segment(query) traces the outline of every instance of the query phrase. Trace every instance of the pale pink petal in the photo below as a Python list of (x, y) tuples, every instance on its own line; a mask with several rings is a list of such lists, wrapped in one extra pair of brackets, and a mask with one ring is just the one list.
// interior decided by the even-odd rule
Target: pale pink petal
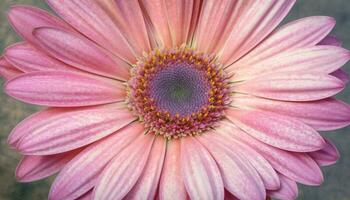
[(139, 0), (140, 4), (144, 11), (144, 12), (146, 23), (149, 27), (150, 31), (150, 36), (154, 38), (156, 41), (159, 47), (162, 47), (169, 48), (173, 46), (172, 38), (170, 29), (169, 24), (169, 19), (167, 15), (167, 9), (165, 1), (161, 0)]
[(137, 56), (141, 56), (143, 52), (148, 52), (151, 48), (148, 34), (147, 29), (143, 15), (142, 10), (138, 1), (139, 0), (117, 0), (113, 1), (109, 0), (97, 0), (98, 3), (112, 19), (115, 24), (116, 24), (120, 31), (128, 42)]
[(92, 189), (97, 183), (98, 178), (107, 164), (120, 152), (140, 135), (142, 135), (144, 130), (143, 126), (137, 123), (134, 123), (105, 138), (100, 141), (95, 143), (88, 147), (64, 167), (53, 183), (49, 195), (49, 200), (72, 199), (77, 198)]
[(268, 35), (272, 32), (275, 28), (283, 19), (287, 14), (295, 2), (295, 0), (272, 0), (266, 1), (261, 0), (257, 1), (254, 1), (239, 17), (235, 23), (231, 28), (232, 32), (220, 51), (219, 55), (221, 55), (221, 60), (224, 65), (228, 65), (231, 64), (248, 52), (258, 44)]
[[(278, 189), (280, 186), (280, 184), (278, 176), (276, 172), (264, 157), (258, 153), (253, 149), (247, 145), (242, 142), (231, 137), (229, 137), (225, 134), (220, 134), (222, 135), (214, 135), (210, 137), (216, 137), (218, 141), (219, 140), (220, 140), (222, 144), (227, 146), (227, 148), (231, 148), (234, 151), (236, 151), (244, 156), (251, 165), (253, 166), (260, 176), (264, 184), (266, 189)], [(220, 128), (216, 128), (216, 131), (225, 133), (228, 131), (225, 127), (225, 126)]]
[[(322, 41), (317, 44), (320, 45), (329, 45), (341, 47), (342, 46), (342, 42), (335, 36), (331, 35), (327, 35)], [(348, 73), (343, 69), (339, 69), (334, 72), (331, 73), (331, 75), (336, 77), (341, 80), (345, 83), (348, 83), (350, 79)]]
[(296, 182), (288, 178), (281, 174), (279, 174), (280, 179), (281, 183), (281, 187), (279, 190), (269, 191), (267, 192), (268, 196), (278, 199), (283, 200), (293, 200), (297, 198), (298, 194), (298, 190)]
[(255, 138), (263, 142), (272, 146), (280, 148), (286, 150), (300, 152), (308, 152), (318, 150), (325, 146), (325, 142), (320, 134), (310, 127), (299, 121), (292, 118), (277, 114), (260, 111), (252, 110), (234, 109), (230, 109), (226, 111), (226, 113), (228, 118), (236, 125)]
[(218, 164), (226, 190), (233, 194), (238, 198), (243, 200), (248, 199), (265, 199), (265, 188), (263, 183), (259, 175), (256, 171), (253, 166), (249, 164), (244, 156), (238, 152), (234, 151), (226, 146), (221, 145), (221, 140), (211, 136), (218, 133), (214, 132), (211, 132), (201, 135), (198, 139), (208, 150)]
[(164, 161), (166, 150), (166, 140), (161, 137), (156, 137), (154, 143), (146, 165), (139, 179), (132, 189), (128, 193), (125, 199), (132, 199), (141, 200), (154, 199), (156, 195), (157, 190)]
[(246, 81), (237, 84), (232, 87), (235, 92), (245, 93), (261, 97), (272, 99), (290, 101), (309, 101), (322, 99), (327, 98), (334, 95), (338, 93), (345, 88), (344, 83), (340, 80), (334, 77), (329, 75), (325, 75), (298, 73), (273, 73), (275, 74), (270, 74)]
[(182, 173), (181, 172), (181, 156), (180, 141), (175, 139), (170, 141), (167, 145), (167, 149), (164, 163), (160, 181), (159, 186), (159, 200), (166, 200), (170, 197), (174, 199), (186, 199), (187, 195)]
[(326, 36), (323, 40), (318, 43), (318, 45), (327, 45), (338, 46), (338, 47), (342, 46), (342, 42), (335, 36), (331, 35), (327, 35), (329, 36)]
[(339, 152), (336, 147), (330, 140), (326, 139), (325, 138), (326, 144), (326, 146), (322, 149), (314, 152), (310, 152), (309, 155), (321, 166), (328, 166), (333, 164), (336, 163), (339, 158), (340, 157)]
[(343, 69), (339, 69), (334, 72), (329, 75), (331, 75), (338, 78), (339, 79), (345, 83), (343, 84), (347, 84), (349, 82), (350, 78), (348, 73)]
[(57, 13), (66, 21), (80, 32), (86, 36), (90, 39), (111, 52), (130, 62), (136, 61), (134, 52), (127, 41), (118, 28), (111, 17), (108, 13), (104, 11), (97, 1), (91, 0), (47, 0), (48, 3), (53, 10)]
[[(23, 122), (20, 126), (27, 126), (28, 130), (24, 130), (20, 127), (15, 130), (21, 130), (26, 132), (18, 143), (18, 150), (25, 155), (47, 155), (60, 153), (72, 150), (86, 145), (96, 141), (114, 132), (131, 123), (135, 118), (129, 110), (123, 104), (113, 104), (104, 106), (89, 107), (82, 109), (72, 109), (36, 122), (30, 126)], [(32, 121), (28, 120), (27, 123)]]
[(196, 0), (194, 0), (193, 5), (192, 11), (191, 14), (191, 20), (188, 35), (187, 40), (187, 44), (191, 45), (192, 46), (193, 41), (195, 33), (196, 29), (197, 30), (200, 13), (200, 12), (202, 9), (202, 1)]
[(30, 182), (42, 179), (52, 175), (59, 171), (71, 160), (79, 153), (80, 153), (82, 149), (79, 149), (59, 154), (43, 156), (24, 156), (18, 165), (16, 171), (16, 178), (21, 182)]
[(300, 48), (311, 47), (315, 45), (319, 42), (331, 31), (335, 24), (335, 20), (331, 17), (319, 16), (312, 16), (293, 21), (279, 28), (274, 31), (264, 40), (260, 43), (251, 51), (235, 63), (233, 65), (229, 66), (228, 70), (233, 71), (239, 68), (244, 68), (262, 61), (265, 59), (280, 53)]
[(202, 52), (213, 53), (217, 51), (213, 51), (218, 47), (222, 47), (223, 43), (227, 40), (230, 34), (243, 13), (247, 12), (247, 8), (251, 6), (255, 2), (251, 0), (241, 1), (224, 0), (219, 3), (214, 0), (206, 0), (208, 1), (203, 1), (200, 16), (199, 14), (198, 25), (194, 38), (195, 46), (198, 50)]
[(65, 71), (78, 71), (77, 69), (69, 66), (47, 55), (26, 42), (20, 42), (22, 43), (17, 43), (9, 47), (5, 51), (5, 57), (7, 61), (21, 70), (25, 72), (44, 71), (58, 70)]
[(66, 72), (60, 71), (45, 71), (41, 72), (33, 72), (21, 75), (7, 82), (4, 87), (7, 94), (19, 100), (29, 103), (48, 106), (59, 107), (87, 106), (103, 104), (121, 101), (124, 100), (126, 95), (124, 86), (120, 82), (102, 77), (98, 77), (81, 73)]
[(17, 149), (19, 141), (26, 135), (29, 134), (27, 130), (29, 130), (32, 125), (41, 121), (59, 114), (61, 114), (67, 111), (67, 109), (53, 108), (50, 108), (43, 110), (32, 115), (28, 117), (24, 120), (18, 124), (16, 126), (11, 132), (8, 138), (7, 142), (12, 148)]
[(167, 12), (168, 21), (173, 43), (173, 46), (177, 46), (178, 47), (186, 43), (188, 36), (190, 28), (191, 18), (194, 6), (195, 6), (195, 0), (168, 0), (166, 1), (165, 1)]
[(209, 153), (198, 141), (193, 138), (182, 138), (181, 141), (181, 167), (184, 183), (188, 193), (191, 199), (224, 199), (224, 187), (220, 172), (218, 167), (215, 161)]
[(107, 165), (105, 169), (100, 176), (98, 183), (94, 189), (93, 195), (94, 199), (105, 200), (119, 200), (123, 199), (136, 183), (145, 167), (155, 138), (153, 134), (147, 135), (141, 135), (133, 142), (124, 149)]
[(9, 80), (15, 78), (17, 76), (21, 75), (23, 72), (18, 69), (10, 64), (9, 62), (4, 59), (6, 58), (0, 57), (0, 76), (2, 76), (5, 80)]
[(320, 74), (328, 74), (335, 71), (341, 67), (350, 60), (350, 52), (347, 50), (340, 47), (321, 45), (323, 46), (316, 46), (294, 50), (279, 54), (270, 58), (255, 63), (248, 66), (244, 66), (238, 69), (234, 72), (228, 70), (229, 75), (230, 74), (234, 73), (233, 81), (238, 81), (250, 79), (258, 76), (262, 76), (266, 74), (271, 74), (277, 72), (291, 73), (293, 72), (297, 73), (298, 72)]
[(12, 7), (12, 8), (8, 13), (8, 19), (12, 26), (21, 37), (30, 43), (37, 44), (37, 42), (32, 33), (35, 28), (42, 27), (53, 27), (71, 30), (71, 28), (60, 19), (50, 14), (46, 11), (34, 7), (26, 6), (22, 6), (17, 5)]
[(301, 102), (279, 101), (262, 98), (246, 95), (234, 95), (232, 102), (232, 106), (244, 109), (254, 109), (276, 113), (282, 115), (293, 117), (307, 124), (317, 130), (321, 130), (322, 131), (338, 129), (346, 126), (350, 124), (350, 106), (343, 102), (342, 101), (331, 98), (316, 101), (306, 102)]
[(75, 33), (53, 28), (41, 28), (35, 29), (34, 33), (33, 33), (39, 44), (41, 48), (42, 48), (54, 57), (72, 66), (89, 72), (98, 74), (103, 76), (125, 80), (127, 80), (129, 76), (129, 70), (130, 66), (125, 62), (116, 57), (113, 56), (96, 45), (96, 44), (80, 35)]
[(309, 156), (305, 153), (298, 153), (286, 151), (282, 150), (266, 144), (255, 139), (248, 134), (242, 131), (229, 122), (226, 122), (226, 127), (224, 128), (228, 131), (226, 133), (222, 131), (216, 134), (227, 134), (227, 135), (245, 143), (250, 146), (263, 156), (272, 166), (275, 170), (288, 177), (291, 179), (307, 185), (320, 185), (323, 181), (323, 177), (322, 172), (316, 162)]

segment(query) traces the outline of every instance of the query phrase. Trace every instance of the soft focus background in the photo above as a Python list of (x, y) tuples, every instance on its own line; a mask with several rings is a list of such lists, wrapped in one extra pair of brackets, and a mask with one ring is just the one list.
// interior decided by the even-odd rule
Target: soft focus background
[[(51, 178), (32, 183), (17, 183), (14, 176), (15, 167), (21, 157), (15, 151), (11, 150), (6, 143), (6, 139), (10, 131), (16, 124), (27, 116), (39, 109), (38, 107), (27, 105), (10, 98), (0, 88), (0, 185), (0, 200), (34, 200), (47, 199), (50, 184), (54, 178)], [(332, 166), (323, 168), (325, 179), (323, 185), (318, 187), (304, 186), (299, 185), (300, 193), (298, 199), (316, 200), (350, 200), (350, 127), (343, 129), (325, 134), (328, 138), (332, 139), (337, 146), (341, 154), (341, 158), (338, 163)], [(350, 49), (350, 0), (299, 0), (284, 22), (285, 23), (289, 21), (307, 16), (318, 15), (324, 15), (336, 17), (337, 23), (336, 27), (332, 33), (343, 40), (344, 47)], [(43, 1), (35, 0), (1, 0), (0, 5), (0, 48), (1, 53), (5, 47), (20, 40), (19, 38), (10, 27), (6, 17), (6, 12), (13, 4), (21, 4), (34, 5), (48, 10), (48, 8)], [(350, 103), (350, 86), (339, 95), (338, 97)], [(350, 62), (345, 67), (348, 72), (350, 72)], [(0, 83), (3, 84), (2, 79)]]

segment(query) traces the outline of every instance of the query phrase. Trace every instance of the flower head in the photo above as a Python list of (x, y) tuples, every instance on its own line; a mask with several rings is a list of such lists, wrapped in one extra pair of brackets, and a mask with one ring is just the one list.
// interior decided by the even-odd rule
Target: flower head
[(51, 188), (49, 199), (262, 199), (270, 198), (295, 199), (298, 193), (296, 182), (307, 185), (319, 185), (324, 180), (319, 166), (334, 164), (339, 156), (336, 146), (317, 132), (338, 129), (350, 124), (350, 106), (332, 97), (343, 89), (348, 80), (347, 74), (341, 68), (350, 58), (350, 52), (343, 48), (335, 37), (328, 35), (336, 23), (332, 18), (319, 16), (304, 18), (276, 28), (294, 4), (294, 0), (242, 1), (218, 0), (124, 0), (47, 0), (49, 5), (61, 18), (56, 17), (40, 9), (24, 6), (15, 6), (8, 13), (9, 21), (24, 41), (8, 47), (0, 61), (0, 73), (7, 81), (4, 87), (8, 95), (24, 102), (48, 107), (26, 119), (13, 129), (7, 142), (24, 156), (16, 171), (17, 180), (24, 182), (38, 180), (59, 172)]

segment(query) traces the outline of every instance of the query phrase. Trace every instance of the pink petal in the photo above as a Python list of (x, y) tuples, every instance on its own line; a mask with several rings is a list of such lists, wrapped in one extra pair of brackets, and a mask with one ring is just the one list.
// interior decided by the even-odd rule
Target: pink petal
[(328, 75), (324, 75), (301, 73), (274, 73), (243, 82), (233, 86), (233, 90), (236, 92), (246, 93), (261, 97), (279, 100), (290, 101), (309, 101), (323, 99), (334, 95), (341, 91), (344, 87), (344, 83), (338, 79), (334, 77)]
[(172, 38), (170, 29), (169, 24), (169, 19), (167, 16), (167, 10), (165, 1), (161, 0), (140, 0), (141, 7), (143, 8), (145, 13), (144, 12), (146, 23), (148, 25), (151, 32), (150, 36), (154, 38), (159, 46), (160, 47), (162, 47), (169, 48), (173, 46)]
[(177, 46), (178, 47), (186, 43), (188, 36), (190, 28), (191, 18), (194, 6), (195, 6), (195, 0), (167, 0), (165, 2), (167, 10), (167, 15), (168, 21), (173, 43), (173, 46)]
[(151, 48), (148, 34), (147, 29), (141, 7), (138, 0), (118, 1), (107, 1), (103, 0), (98, 2), (105, 11), (110, 15), (114, 22), (118, 27), (120, 31), (128, 42), (137, 56), (142, 56), (142, 52), (149, 52)]
[(65, 31), (60, 29), (50, 28), (40, 28), (34, 30), (34, 35), (41, 47), (42, 48), (54, 57), (70, 65), (83, 70), (93, 73), (112, 78), (116, 78), (124, 80), (127, 80), (129, 76), (129, 70), (130, 66), (125, 62), (116, 57), (113, 56), (108, 53), (89, 40), (80, 35), (70, 32)]
[(231, 148), (232, 150), (236, 151), (245, 157), (248, 162), (253, 166), (260, 176), (264, 184), (266, 189), (278, 189), (280, 186), (280, 182), (277, 174), (275, 171), (265, 158), (250, 147), (242, 142), (231, 137), (228, 137), (225, 133), (229, 131), (227, 128), (226, 130), (224, 125), (223, 127), (217, 128), (216, 129), (217, 132), (223, 132), (225, 134), (218, 135), (213, 135), (210, 137), (214, 137), (221, 141), (221, 144), (226, 145), (227, 148)]
[(192, 45), (195, 33), (197, 29), (198, 25), (199, 18), (200, 14), (200, 12), (202, 9), (202, 1), (195, 0), (193, 3), (193, 8), (191, 14), (191, 20), (188, 35), (187, 40), (187, 44), (191, 44)]
[(334, 72), (329, 75), (331, 75), (338, 78), (339, 79), (345, 83), (343, 84), (347, 84), (349, 82), (350, 78), (348, 73), (343, 69), (339, 69)]
[(250, 0), (246, 1), (240, 1), (224, 0), (219, 3), (214, 0), (203, 1), (201, 12), (199, 16), (198, 22), (198, 26), (195, 35), (195, 46), (197, 47), (198, 51), (212, 53), (217, 53), (217, 47), (221, 47), (228, 38), (240, 17), (243, 13), (247, 12), (247, 8), (253, 6), (251, 5), (255, 2)]
[(220, 54), (222, 63), (225, 65), (231, 64), (248, 52), (258, 44), (275, 29), (275, 28), (283, 19), (287, 14), (295, 2), (295, 0), (275, 0), (271, 1), (255, 1), (241, 14), (239, 16), (233, 27), (231, 27), (232, 32), (222, 48)]
[(16, 171), (16, 178), (21, 182), (30, 182), (42, 179), (52, 175), (59, 171), (71, 160), (79, 153), (81, 152), (81, 149), (76, 150), (59, 154), (43, 156), (24, 156), (18, 165)]
[(244, 156), (235, 151), (231, 150), (231, 148), (221, 145), (221, 141), (211, 136), (218, 133), (213, 132), (211, 133), (204, 134), (197, 139), (206, 147), (217, 163), (219, 167), (225, 187), (229, 192), (233, 194), (239, 199), (245, 200), (246, 199), (265, 199), (265, 188), (263, 183), (259, 175), (253, 167), (246, 161)]
[(56, 71), (47, 71), (43, 72), (35, 72), (24, 74), (13, 79), (6, 83), (5, 88), (7, 94), (22, 101), (34, 104), (49, 106), (62, 107), (83, 106), (96, 105), (117, 102), (125, 99), (125, 88), (120, 82), (105, 78), (79, 73)]
[(306, 102), (301, 102), (279, 101), (262, 98), (246, 95), (236, 95), (232, 101), (232, 105), (235, 107), (247, 109), (254, 109), (276, 113), (281, 115), (293, 117), (307, 124), (317, 130), (321, 130), (322, 131), (338, 129), (346, 126), (350, 124), (350, 106), (343, 102), (335, 99), (330, 98), (316, 101)]
[(287, 73), (292, 72), (299, 73), (297, 72), (320, 74), (328, 74), (335, 71), (341, 67), (350, 60), (350, 52), (347, 50), (339, 47), (331, 46), (315, 46), (313, 47), (303, 48), (279, 54), (270, 58), (255, 63), (248, 66), (241, 67), (241, 68), (236, 70), (233, 80), (237, 81), (251, 79), (258, 76), (262, 76), (266, 74), (271, 74), (277, 72), (283, 72)]
[[(131, 123), (135, 119), (131, 112), (121, 104), (111, 104), (111, 105), (91, 107), (79, 109), (71, 109), (61, 113), (36, 122), (31, 125), (32, 126), (25, 124), (32, 121), (30, 120), (20, 124), (28, 128), (18, 144), (18, 150), (25, 155), (47, 155), (60, 153), (72, 150), (86, 145), (96, 141), (114, 132)], [(15, 131), (24, 129), (16, 127)]]
[(102, 173), (96, 186), (93, 193), (94, 199), (104, 200), (105, 199), (110, 199), (119, 200), (123, 199), (136, 183), (141, 174), (145, 167), (154, 141), (155, 136), (152, 134), (148, 135), (141, 135), (133, 142), (129, 145), (116, 156), (106, 167)]
[(316, 162), (305, 153), (298, 153), (286, 151), (282, 150), (266, 144), (255, 139), (248, 134), (242, 131), (236, 127), (231, 123), (226, 123), (227, 133), (221, 132), (217, 132), (217, 134), (225, 134), (230, 137), (234, 138), (245, 143), (254, 149), (264, 157), (272, 166), (275, 170), (288, 177), (291, 179), (307, 185), (319, 185), (323, 182), (323, 178), (322, 173), (319, 167)]
[(97, 183), (98, 178), (107, 164), (120, 152), (140, 135), (144, 132), (144, 127), (138, 123), (134, 123), (105, 138), (100, 141), (93, 144), (88, 147), (64, 167), (53, 183), (49, 195), (49, 199), (53, 200), (64, 199), (74, 199), (84, 194), (94, 187)]
[(21, 75), (23, 72), (19, 70), (6, 61), (5, 58), (1, 57), (0, 58), (0, 76), (1, 76), (6, 80), (10, 80), (16, 77), (17, 76)]
[(321, 166), (328, 166), (333, 164), (336, 163), (339, 158), (340, 157), (339, 152), (336, 147), (330, 140), (326, 139), (325, 138), (326, 144), (326, 146), (322, 149), (314, 152), (310, 152), (309, 155)]
[(220, 172), (218, 167), (215, 161), (206, 149), (196, 140), (192, 138), (185, 138), (181, 140), (181, 168), (184, 179), (184, 183), (188, 193), (191, 199), (224, 199), (224, 188)]
[(156, 137), (146, 165), (139, 179), (132, 189), (127, 195), (124, 199), (155, 199), (156, 194), (158, 187), (159, 182), (165, 156), (166, 150), (166, 142), (164, 138), (160, 137)]
[(321, 136), (315, 130), (301, 122), (292, 118), (291, 118), (276, 114), (260, 111), (241, 110), (235, 109), (230, 109), (226, 111), (226, 113), (228, 118), (236, 125), (255, 138), (263, 142), (272, 146), (280, 148), (286, 150), (298, 152), (308, 152), (318, 150), (325, 146), (325, 142)]
[(342, 42), (335, 36), (331, 35), (327, 35), (329, 36), (324, 37), (324, 39), (317, 44), (320, 45), (327, 45), (338, 46), (338, 47), (342, 46)]
[(160, 181), (159, 186), (159, 200), (165, 200), (170, 197), (174, 199), (186, 199), (187, 195), (182, 173), (181, 172), (181, 158), (180, 141), (175, 139), (170, 141), (167, 145), (167, 149), (164, 163)]
[(53, 10), (57, 13), (66, 21), (80, 32), (96, 43), (110, 51), (119, 56), (123, 59), (132, 62), (136, 61), (134, 53), (130, 45), (116, 25), (112, 17), (108, 15), (108, 13), (104, 11), (97, 1), (89, 0), (47, 0), (48, 3)]
[(17, 6), (19, 5), (11, 7), (13, 8), (8, 12), (8, 19), (12, 26), (20, 36), (29, 42), (34, 44), (38, 44), (32, 33), (35, 28), (42, 27), (52, 27), (66, 29), (71, 30), (71, 28), (66, 24), (58, 18), (43, 10), (34, 7), (26, 6)]
[(335, 24), (335, 20), (331, 17), (319, 16), (312, 16), (293, 21), (279, 28), (274, 31), (264, 40), (260, 43), (250, 52), (228, 68), (229, 70), (234, 71), (239, 68), (244, 68), (262, 61), (270, 57), (278, 54), (282, 52), (286, 52), (292, 50), (300, 48), (311, 47), (321, 41), (333, 28)]
[(34, 124), (41, 121), (59, 114), (61, 114), (67, 111), (67, 109), (53, 108), (49, 108), (44, 110), (43, 110), (32, 115), (28, 117), (24, 120), (18, 124), (16, 126), (12, 131), (9, 136), (7, 142), (12, 148), (16, 149), (18, 148), (18, 144), (21, 139), (28, 134), (29, 134), (27, 130), (29, 130), (32, 126)]
[(58, 70), (67, 71), (78, 71), (78, 70), (67, 65), (47, 55), (26, 42), (18, 43), (9, 47), (5, 51), (5, 58), (13, 65), (25, 72), (44, 71)]
[(277, 199), (286, 200), (292, 200), (297, 198), (298, 196), (298, 190), (296, 182), (288, 178), (281, 174), (279, 175), (281, 183), (281, 187), (279, 190), (269, 191), (267, 193), (269, 196)]

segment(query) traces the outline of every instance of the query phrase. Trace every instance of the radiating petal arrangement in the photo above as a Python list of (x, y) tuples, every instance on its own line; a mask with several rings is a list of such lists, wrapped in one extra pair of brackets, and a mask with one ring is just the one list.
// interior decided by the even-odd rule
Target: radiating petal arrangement
[(6, 48), (0, 60), (0, 74), (5, 81), (4, 90), (8, 95), (23, 102), (45, 107), (41, 111), (30, 116), (15, 127), (8, 137), (8, 144), (23, 155), (16, 171), (16, 178), (21, 182), (36, 181), (58, 173), (51, 187), (48, 199), (53, 200), (79, 199), (83, 200), (150, 199), (197, 199), (220, 200), (228, 199), (261, 200), (273, 198), (285, 200), (298, 198), (297, 184), (320, 185), (324, 181), (320, 167), (334, 164), (339, 159), (339, 153), (335, 145), (317, 131), (330, 131), (350, 125), (350, 105), (332, 97), (344, 89), (350, 78), (342, 66), (350, 60), (350, 53), (335, 36), (329, 35), (335, 25), (334, 18), (323, 16), (307, 17), (278, 26), (292, 8), (295, 0), (238, 1), (224, 0), (219, 2), (215, 0), (47, 0), (48, 4), (59, 17), (37, 8), (20, 5), (12, 7), (8, 13), (9, 22), (23, 40)]

